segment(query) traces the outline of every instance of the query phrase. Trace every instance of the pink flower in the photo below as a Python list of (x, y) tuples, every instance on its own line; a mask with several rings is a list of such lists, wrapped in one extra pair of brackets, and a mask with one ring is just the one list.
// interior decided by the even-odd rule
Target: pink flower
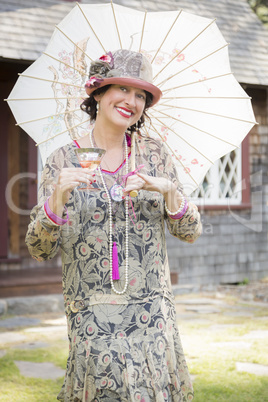
[(183, 54), (179, 54), (178, 58), (177, 56), (177, 61), (180, 62), (184, 60), (185, 59), (185, 55)]
[(109, 55), (104, 55), (100, 57), (100, 61), (101, 60), (108, 63), (112, 60), (111, 59)]
[(100, 57), (100, 60), (105, 61), (103, 62), (110, 63), (111, 61), (111, 57), (108, 55), (104, 55)]
[(156, 56), (155, 63), (159, 65), (163, 63), (164, 61), (164, 57), (162, 56), (158, 56), (157, 58)]
[(103, 80), (102, 78), (98, 78), (98, 77), (93, 76), (86, 82), (85, 87), (88, 88), (99, 87), (101, 83)]
[(99, 59), (100, 60), (106, 63), (112, 68), (114, 63), (114, 61), (113, 56), (111, 52), (109, 52), (106, 54), (101, 56)]

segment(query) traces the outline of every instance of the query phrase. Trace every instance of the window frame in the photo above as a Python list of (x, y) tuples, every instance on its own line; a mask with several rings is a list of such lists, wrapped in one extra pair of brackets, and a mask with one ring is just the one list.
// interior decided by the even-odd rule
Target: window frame
[[(236, 210), (251, 209), (252, 205), (251, 204), (250, 176), (250, 157), (249, 159), (250, 134), (248, 134), (243, 141), (241, 145), (241, 176), (242, 194), (240, 203), (235, 203), (217, 204), (207, 204), (201, 201), (200, 204), (196, 203), (198, 208), (204, 211), (216, 211), (227, 210), (231, 208), (232, 210)], [(204, 200), (204, 197), (199, 199)]]

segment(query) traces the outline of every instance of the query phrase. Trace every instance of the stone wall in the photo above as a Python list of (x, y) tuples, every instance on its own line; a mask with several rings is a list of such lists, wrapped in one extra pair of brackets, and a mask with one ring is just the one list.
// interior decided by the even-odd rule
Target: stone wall
[(252, 98), (255, 115), (259, 125), (254, 128), (250, 134), (250, 166), (251, 208), (242, 210), (223, 209), (219, 211), (207, 210), (201, 211), (203, 227), (203, 235), (193, 244), (186, 244), (167, 234), (167, 245), (169, 257), (170, 270), (179, 274), (179, 284), (204, 284), (237, 283), (246, 279), (253, 280), (260, 279), (268, 275), (268, 179), (267, 175), (268, 169), (268, 126), (267, 97), (268, 91), (264, 89), (246, 88), (247, 92)]

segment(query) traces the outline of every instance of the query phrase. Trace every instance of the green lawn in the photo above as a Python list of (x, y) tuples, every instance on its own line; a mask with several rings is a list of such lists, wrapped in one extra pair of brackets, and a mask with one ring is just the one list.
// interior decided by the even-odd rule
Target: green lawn
[[(252, 331), (261, 330), (268, 331), (268, 320), (260, 318), (267, 314), (267, 308), (258, 308), (252, 318), (244, 317), (228, 317), (216, 314), (203, 317), (208, 322), (201, 324), (194, 324), (187, 321), (179, 324), (182, 328), (182, 343), (185, 339), (185, 351), (187, 358), (189, 370), (194, 377), (195, 402), (218, 402), (222, 401), (235, 402), (268, 402), (268, 377), (255, 375), (236, 371), (236, 362), (244, 362), (268, 365), (268, 339), (250, 339), (244, 336)], [(225, 342), (244, 342), (244, 348), (230, 347), (214, 344)], [(231, 325), (225, 329), (213, 330), (214, 325)], [(247, 349), (248, 343), (252, 345)]]
[(21, 376), (17, 367), (14, 362), (14, 360), (18, 360), (34, 362), (50, 362), (61, 368), (65, 369), (66, 363), (68, 346), (67, 342), (61, 342), (57, 341), (48, 348), (31, 350), (9, 349), (7, 353), (0, 361), (0, 401), (7, 402), (56, 402), (56, 397), (61, 388), (63, 382), (63, 378), (55, 380), (45, 380), (32, 378), (28, 378)]

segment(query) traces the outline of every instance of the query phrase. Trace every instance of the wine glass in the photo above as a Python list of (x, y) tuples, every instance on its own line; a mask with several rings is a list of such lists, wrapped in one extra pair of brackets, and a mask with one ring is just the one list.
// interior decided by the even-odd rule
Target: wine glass
[[(106, 151), (104, 149), (96, 148), (80, 148), (75, 150), (78, 160), (82, 168), (85, 168), (89, 170), (89, 171), (93, 171), (99, 167), (101, 160), (104, 155)], [(98, 188), (90, 186), (82, 185), (77, 189), (81, 190), (92, 189), (90, 190), (95, 190)]]

